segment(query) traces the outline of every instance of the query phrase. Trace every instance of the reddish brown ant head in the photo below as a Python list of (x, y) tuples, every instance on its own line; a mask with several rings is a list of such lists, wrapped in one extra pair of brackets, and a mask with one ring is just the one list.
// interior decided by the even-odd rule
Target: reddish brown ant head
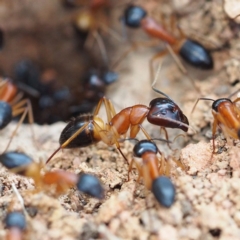
[(172, 128), (178, 128), (186, 132), (188, 131), (188, 127), (189, 123), (187, 118), (183, 113), (176, 103), (174, 103), (171, 99), (165, 98), (155, 98), (157, 99), (153, 99), (150, 103), (150, 110), (148, 115), (147, 118), (150, 123), (163, 127)]
[(134, 146), (133, 151), (136, 157), (142, 157), (142, 155), (146, 152), (152, 152), (157, 154), (158, 150), (158, 149), (155, 143), (148, 140), (142, 140), (140, 141)]
[(217, 112), (218, 112), (218, 110), (219, 106), (225, 103), (228, 103), (232, 105), (233, 104), (231, 100), (227, 98), (222, 98), (215, 100), (212, 105), (212, 109)]
[(129, 7), (125, 9), (124, 14), (122, 18), (122, 20), (126, 26), (127, 26), (131, 28), (139, 28), (141, 24), (142, 19), (145, 17), (146, 17), (147, 13), (144, 9), (139, 6), (130, 5)]

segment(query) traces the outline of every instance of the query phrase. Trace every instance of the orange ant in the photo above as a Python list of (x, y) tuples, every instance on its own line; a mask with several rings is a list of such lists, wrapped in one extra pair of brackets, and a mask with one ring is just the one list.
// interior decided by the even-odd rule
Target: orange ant
[(138, 164), (136, 161), (132, 160), (130, 164), (128, 174), (132, 169), (134, 163), (136, 165), (139, 172), (139, 178), (143, 176), (144, 184), (148, 190), (152, 191), (156, 199), (162, 206), (166, 207), (170, 207), (174, 203), (175, 195), (175, 188), (173, 184), (168, 177), (160, 176), (165, 173), (169, 176), (170, 168), (169, 163), (165, 163), (165, 158), (161, 163), (160, 169), (158, 164), (159, 160), (157, 156), (158, 149), (155, 143), (149, 140), (141, 140), (134, 146), (133, 151), (135, 156), (142, 158), (142, 165)]
[[(12, 119), (12, 118), (17, 116), (21, 114), (21, 117), (15, 129), (12, 134), (10, 139), (5, 150), (5, 152), (8, 148), (10, 144), (20, 125), (21, 125), (25, 118), (28, 113), (28, 120), (30, 124), (33, 124), (34, 120), (33, 119), (33, 115), (32, 110), (31, 103), (29, 99), (22, 99), (23, 94), (18, 92), (17, 86), (12, 83), (9, 79), (5, 79), (7, 80), (3, 80), (0, 84), (0, 130), (6, 127)], [(32, 132), (33, 137), (34, 135), (33, 130), (31, 128)]]
[[(174, 57), (174, 53), (178, 54), (188, 63), (194, 67), (206, 70), (213, 69), (213, 60), (208, 50), (204, 48), (201, 44), (193, 40), (186, 38), (179, 28), (180, 38), (178, 38), (169, 33), (164, 27), (158, 23), (151, 17), (147, 16), (147, 12), (140, 6), (130, 5), (125, 9), (124, 14), (122, 18), (123, 23), (128, 27), (133, 28), (142, 28), (149, 36), (163, 40), (167, 43), (167, 47), (170, 52), (173, 56), (176, 61), (183, 72), (186, 73), (186, 71), (179, 61)], [(151, 58), (150, 63), (150, 73), (152, 79), (153, 73), (153, 62), (157, 59), (167, 54), (167, 51), (163, 51), (156, 54)]]
[[(141, 130), (148, 139), (152, 139), (151, 138), (142, 126), (143, 121), (147, 118), (150, 123), (161, 127), (164, 131), (168, 141), (168, 135), (165, 128), (178, 128), (186, 132), (188, 131), (189, 123), (187, 118), (176, 103), (168, 96), (164, 93), (152, 87), (154, 91), (164, 96), (164, 98), (156, 98), (151, 101), (149, 107), (144, 105), (140, 104), (125, 108), (118, 113), (117, 114), (110, 100), (104, 97), (100, 100), (93, 114), (81, 115), (76, 118), (71, 120), (63, 130), (59, 140), (60, 145), (48, 159), (46, 163), (48, 163), (51, 159), (60, 149), (67, 148), (85, 147), (98, 142), (102, 141), (110, 146), (115, 144), (116, 147), (125, 160), (128, 162), (120, 148), (120, 141), (119, 143), (120, 136), (126, 135), (127, 132), (130, 128), (130, 138), (135, 138), (141, 128)], [(98, 115), (102, 103), (104, 104), (107, 116), (107, 124)]]
[[(87, 38), (84, 45), (89, 46), (90, 50), (92, 45), (93, 45), (93, 41), (97, 40), (96, 41), (97, 43), (101, 53), (104, 57), (106, 63), (108, 60), (106, 52), (107, 52), (103, 41), (100, 34), (99, 35), (99, 30), (102, 30), (109, 33), (113, 37), (118, 40), (120, 39), (114, 31), (107, 26), (108, 20), (107, 22), (106, 13), (104, 10), (106, 10), (111, 6), (111, 2), (108, 0), (90, 0), (88, 1), (87, 2), (87, 6), (78, 13), (74, 19), (74, 24), (77, 30), (78, 31), (82, 34), (86, 35)], [(74, 2), (73, 6), (80, 6), (84, 4), (77, 1), (72, 1)]]
[(94, 176), (89, 174), (85, 174), (77, 175), (77, 174), (61, 170), (49, 171), (41, 175), (42, 164), (40, 163), (33, 162), (31, 158), (25, 154), (16, 152), (7, 152), (0, 155), (0, 163), (8, 169), (15, 173), (23, 176), (32, 178), (34, 181), (37, 189), (46, 188), (49, 186), (55, 186), (56, 193), (59, 194), (63, 193), (71, 187), (76, 186), (78, 190), (93, 197), (101, 199), (104, 191), (99, 180)]
[(233, 101), (230, 100), (230, 97), (234, 95), (236, 93), (234, 93), (229, 96), (229, 98), (222, 98), (215, 100), (209, 98), (205, 98), (203, 97), (198, 99), (195, 104), (192, 111), (193, 112), (197, 104), (198, 104), (199, 100), (204, 100), (213, 101), (212, 108), (212, 112), (214, 119), (212, 130), (213, 148), (213, 154), (215, 151), (215, 136), (217, 128), (218, 127), (222, 130), (225, 137), (229, 136), (233, 138), (234, 139), (240, 139), (240, 110), (237, 105), (238, 104), (236, 103), (240, 101), (240, 98), (238, 98)]
[(7, 229), (8, 229), (6, 237), (7, 240), (20, 240), (24, 239), (23, 235), (24, 231), (26, 228), (26, 219), (23, 213), (17, 211), (13, 211), (13, 212), (8, 213), (4, 221)]

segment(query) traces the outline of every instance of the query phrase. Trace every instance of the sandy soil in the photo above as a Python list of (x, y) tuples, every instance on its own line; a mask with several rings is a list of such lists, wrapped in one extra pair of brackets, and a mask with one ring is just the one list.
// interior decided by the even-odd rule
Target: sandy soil
[[(228, 96), (239, 89), (240, 70), (239, 49), (239, 25), (228, 17), (233, 18), (238, 5), (231, 5), (233, 1), (226, 1), (223, 5), (221, 1), (188, 1), (172, 1), (172, 5), (161, 0), (161, 10), (158, 1), (152, 1), (145, 4), (147, 8), (155, 10), (150, 13), (157, 17), (160, 12), (168, 19), (173, 11), (177, 12), (178, 23), (184, 33), (194, 39), (199, 41), (211, 50), (215, 63), (214, 70), (206, 72), (194, 69), (186, 65), (189, 74), (193, 79), (199, 91), (195, 90), (186, 75), (181, 72), (171, 57), (164, 58), (163, 67), (156, 87), (170, 96), (176, 101), (188, 118), (192, 129), (182, 138), (173, 143), (173, 149), (179, 149), (173, 152), (164, 144), (159, 144), (160, 149), (164, 152), (171, 164), (171, 178), (176, 187), (176, 201), (170, 209), (163, 208), (156, 201), (152, 193), (146, 190), (142, 182), (137, 183), (138, 173), (136, 169), (132, 170), (130, 182), (128, 179), (128, 165), (122, 158), (114, 147), (109, 147), (102, 143), (80, 149), (60, 151), (44, 170), (62, 169), (76, 173), (84, 172), (93, 174), (99, 177), (105, 189), (105, 196), (102, 201), (93, 199), (79, 192), (72, 188), (63, 195), (57, 196), (42, 189), (36, 193), (33, 180), (24, 178), (8, 172), (4, 167), (0, 166), (0, 188), (1, 192), (0, 203), (0, 238), (4, 239), (6, 232), (3, 220), (9, 210), (21, 210), (21, 206), (10, 185), (14, 182), (24, 201), (24, 205), (28, 213), (27, 222), (27, 228), (24, 234), (24, 239), (44, 240), (71, 239), (112, 239), (211, 240), (234, 240), (240, 239), (240, 175), (239, 140), (226, 139), (219, 130), (216, 140), (216, 153), (212, 156), (212, 135), (211, 126), (213, 122), (213, 117), (211, 111), (211, 102), (201, 100), (193, 113), (191, 111), (198, 97), (206, 97), (214, 99)], [(121, 77), (118, 82), (109, 88), (107, 94), (116, 107), (117, 111), (125, 107), (140, 103), (147, 105), (156, 95), (151, 89), (149, 78), (148, 64), (152, 54), (164, 46), (160, 45), (154, 48), (140, 48), (135, 52), (130, 54), (118, 68)], [(45, 161), (58, 146), (58, 138), (66, 123), (61, 122), (48, 126), (33, 126), (37, 141), (34, 144), (28, 124), (21, 126), (11, 145), (9, 150), (18, 150), (30, 155), (36, 162)], [(16, 123), (12, 123), (1, 132), (0, 149), (4, 149)], [(133, 144), (126, 140), (122, 145), (122, 151), (130, 161), (133, 157)], [(143, 123), (151, 136), (160, 137), (158, 127)], [(182, 131), (169, 130), (170, 140)], [(186, 166), (184, 170), (176, 166), (173, 159), (181, 162)], [(142, 36), (146, 39), (145, 34), (129, 32), (131, 38)], [(10, 58), (6, 63), (6, 69), (10, 69), (13, 62)], [(119, 49), (115, 51), (116, 56), (125, 49)], [(105, 118), (105, 112), (101, 111), (99, 115)], [(10, 25), (9, 29), (15, 29), (16, 25)], [(139, 138), (145, 138), (140, 133)]]

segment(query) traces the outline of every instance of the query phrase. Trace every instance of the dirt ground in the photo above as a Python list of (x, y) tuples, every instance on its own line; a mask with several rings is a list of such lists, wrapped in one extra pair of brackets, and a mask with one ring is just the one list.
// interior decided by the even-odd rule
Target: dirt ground
[[(156, 87), (175, 100), (189, 120), (191, 128), (183, 137), (179, 137), (171, 146), (177, 151), (172, 151), (164, 144), (160, 142), (159, 147), (165, 154), (171, 164), (171, 178), (176, 188), (176, 200), (171, 208), (165, 209), (156, 202), (152, 193), (146, 190), (142, 182), (137, 183), (138, 173), (135, 168), (131, 173), (131, 178), (128, 182), (128, 165), (114, 147), (110, 147), (102, 143), (83, 148), (59, 152), (43, 170), (62, 169), (76, 173), (84, 172), (93, 174), (101, 180), (105, 190), (104, 200), (97, 200), (89, 197), (72, 188), (63, 195), (57, 196), (44, 190), (35, 191), (34, 181), (8, 172), (4, 167), (0, 166), (0, 239), (4, 239), (6, 231), (3, 221), (8, 210), (22, 210), (21, 204), (12, 189), (13, 182), (22, 196), (27, 213), (27, 228), (24, 232), (24, 239), (44, 240), (73, 239), (126, 239), (193, 240), (240, 240), (240, 161), (239, 140), (226, 139), (220, 129), (215, 140), (216, 153), (212, 156), (212, 129), (213, 117), (211, 111), (211, 101), (200, 101), (192, 114), (191, 112), (198, 97), (204, 97), (216, 99), (228, 96), (240, 89), (239, 30), (238, 18), (234, 19), (240, 12), (240, 1), (225, 0), (203, 1), (174, 1), (140, 1), (152, 15), (160, 20), (160, 14), (168, 21), (172, 13), (176, 14), (178, 25), (186, 35), (200, 42), (210, 49), (214, 60), (214, 69), (210, 71), (197, 70), (185, 64), (189, 75), (183, 74), (170, 56), (164, 57), (163, 66)], [(158, 46), (150, 48), (139, 47), (135, 52), (130, 53), (117, 69), (120, 74), (119, 81), (107, 88), (106, 96), (111, 99), (117, 110), (139, 103), (147, 105), (157, 94), (152, 91), (149, 76), (149, 60), (153, 54), (163, 48), (163, 43)], [(29, 155), (37, 162), (44, 162), (59, 145), (59, 136), (66, 123), (59, 122), (51, 125), (33, 125), (36, 141), (33, 141), (29, 125), (21, 126), (11, 145), (9, 150), (21, 151)], [(0, 149), (4, 149), (16, 123), (12, 122), (1, 132)], [(126, 141), (120, 146), (129, 161), (133, 158), (133, 143)], [(67, 73), (72, 71), (71, 80), (80, 75), (75, 64), (72, 68), (69, 62), (65, 66), (68, 70), (61, 75), (61, 82), (67, 77)], [(151, 125), (146, 121), (143, 125), (153, 138), (160, 138), (159, 127)], [(119, 15), (125, 4), (112, 9), (113, 22), (119, 32), (121, 28), (118, 22)], [(114, 41), (110, 43), (114, 58), (127, 48), (125, 43), (120, 47)], [(128, 30), (129, 38), (133, 41), (142, 37), (147, 40), (146, 35), (139, 30)], [(2, 67), (7, 73), (17, 60), (11, 55)], [(5, 27), (11, 36), (19, 26), (8, 23)], [(170, 129), (169, 136), (172, 140), (183, 131)], [(45, 16), (49, 18), (57, 5), (57, 1), (54, 1)], [(186, 169), (178, 168), (173, 160), (181, 161)], [(6, 20), (6, 15), (3, 6), (0, 10), (0, 18)], [(0, 58), (1, 65), (8, 52), (4, 49)], [(54, 65), (55, 69), (61, 68), (61, 60)], [(53, 59), (60, 58), (58, 54), (50, 53)], [(198, 91), (192, 85), (189, 76), (193, 79)], [(105, 119), (105, 114), (102, 109), (99, 115)], [(67, 22), (58, 20), (61, 27)], [(75, 51), (73, 60), (80, 57)], [(60, 50), (68, 53), (69, 47)], [(69, 12), (65, 19), (71, 19)], [(26, 26), (29, 21), (22, 19)], [(232, 99), (239, 97), (237, 92)], [(41, 19), (46, 19), (40, 15), (36, 15)], [(28, 25), (28, 30), (34, 26)], [(139, 139), (145, 138), (140, 134)], [(29, 50), (30, 55), (35, 52)], [(13, 10), (18, 11), (17, 7)]]

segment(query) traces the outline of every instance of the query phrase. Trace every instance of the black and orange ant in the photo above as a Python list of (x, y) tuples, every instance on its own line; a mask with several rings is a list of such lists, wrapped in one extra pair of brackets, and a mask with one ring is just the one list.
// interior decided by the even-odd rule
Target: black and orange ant
[(26, 219), (23, 213), (18, 211), (12, 211), (7, 214), (4, 223), (5, 221), (5, 225), (8, 230), (5, 239), (10, 240), (19, 240), (24, 239), (23, 234), (24, 236), (24, 231), (26, 228)]
[[(147, 139), (152, 139), (151, 138), (142, 126), (143, 121), (147, 118), (148, 122), (161, 127), (165, 132), (166, 138), (168, 141), (168, 135), (165, 128), (177, 128), (187, 132), (189, 127), (189, 123), (187, 118), (176, 103), (168, 96), (164, 93), (152, 87), (154, 91), (164, 96), (164, 98), (157, 98), (152, 100), (149, 107), (144, 105), (140, 104), (125, 108), (118, 113), (117, 114), (110, 100), (104, 97), (100, 100), (93, 114), (81, 115), (69, 122), (62, 132), (59, 140), (60, 146), (48, 159), (46, 163), (48, 163), (53, 156), (61, 149), (66, 148), (70, 148), (85, 147), (103, 140), (108, 146), (115, 145), (118, 150), (126, 161), (127, 160), (120, 148), (120, 144), (119, 140), (121, 136), (125, 136), (128, 130), (130, 130), (130, 138), (135, 138), (141, 129)], [(98, 114), (102, 104), (104, 104), (107, 116), (107, 123), (104, 123), (104, 120), (98, 116)]]
[[(20, 125), (21, 125), (25, 118), (28, 113), (28, 120), (31, 125), (34, 121), (33, 118), (31, 103), (29, 99), (22, 99), (23, 95), (20, 91), (19, 93), (17, 86), (12, 83), (10, 79), (5, 79), (0, 82), (0, 129), (2, 129), (6, 127), (12, 119), (14, 117), (21, 115), (21, 117), (15, 129), (12, 134), (5, 151), (7, 150), (10, 144)], [(33, 136), (34, 136), (32, 126), (31, 127), (31, 128)]]
[[(167, 31), (164, 27), (155, 21), (152, 17), (148, 16), (146, 11), (142, 7), (134, 5), (129, 5), (125, 10), (122, 19), (123, 23), (128, 27), (133, 28), (142, 28), (149, 36), (160, 39), (167, 43), (167, 49), (172, 53), (176, 53), (180, 55), (185, 61), (194, 67), (206, 70), (213, 69), (213, 60), (208, 50), (204, 48), (201, 44), (193, 40), (186, 38), (180, 29), (178, 29), (180, 33), (180, 37), (178, 38), (173, 35)], [(167, 54), (167, 51), (163, 51), (156, 54), (151, 58), (150, 62), (150, 66), (151, 80), (153, 75), (153, 62), (157, 59)], [(186, 73), (186, 71), (181, 64), (180, 64), (178, 60), (179, 66), (184, 73)]]
[(136, 165), (139, 173), (139, 180), (142, 176), (146, 188), (152, 191), (156, 199), (162, 206), (167, 207), (171, 207), (174, 202), (175, 196), (175, 188), (173, 184), (169, 178), (163, 175), (170, 175), (170, 166), (168, 162), (164, 159), (162, 159), (159, 168), (159, 160), (157, 156), (158, 149), (155, 143), (149, 140), (141, 140), (134, 146), (133, 151), (136, 157), (142, 158), (142, 164), (138, 164), (136, 161), (132, 160), (129, 167), (129, 174), (134, 164)]
[(34, 162), (32, 160), (30, 157), (23, 153), (13, 152), (7, 152), (0, 155), (0, 163), (12, 172), (23, 176), (32, 178), (34, 180), (36, 188), (40, 190), (45, 189), (50, 186), (55, 186), (55, 191), (57, 195), (63, 193), (71, 187), (76, 186), (78, 190), (93, 197), (101, 199), (104, 195), (104, 190), (99, 180), (95, 176), (88, 174), (84, 173), (80, 175), (62, 170), (48, 171), (42, 174), (41, 171), (43, 164)]
[(234, 95), (236, 93), (234, 93), (229, 96), (229, 98), (221, 98), (216, 100), (208, 98), (203, 97), (198, 99), (195, 104), (192, 110), (192, 113), (199, 101), (200, 100), (204, 100), (213, 101), (212, 106), (212, 112), (214, 119), (214, 120), (212, 128), (213, 150), (213, 154), (215, 151), (215, 135), (218, 127), (222, 130), (225, 137), (230, 137), (234, 139), (240, 139), (240, 110), (236, 103), (240, 101), (240, 98), (238, 98), (233, 101), (231, 101), (230, 97)]

